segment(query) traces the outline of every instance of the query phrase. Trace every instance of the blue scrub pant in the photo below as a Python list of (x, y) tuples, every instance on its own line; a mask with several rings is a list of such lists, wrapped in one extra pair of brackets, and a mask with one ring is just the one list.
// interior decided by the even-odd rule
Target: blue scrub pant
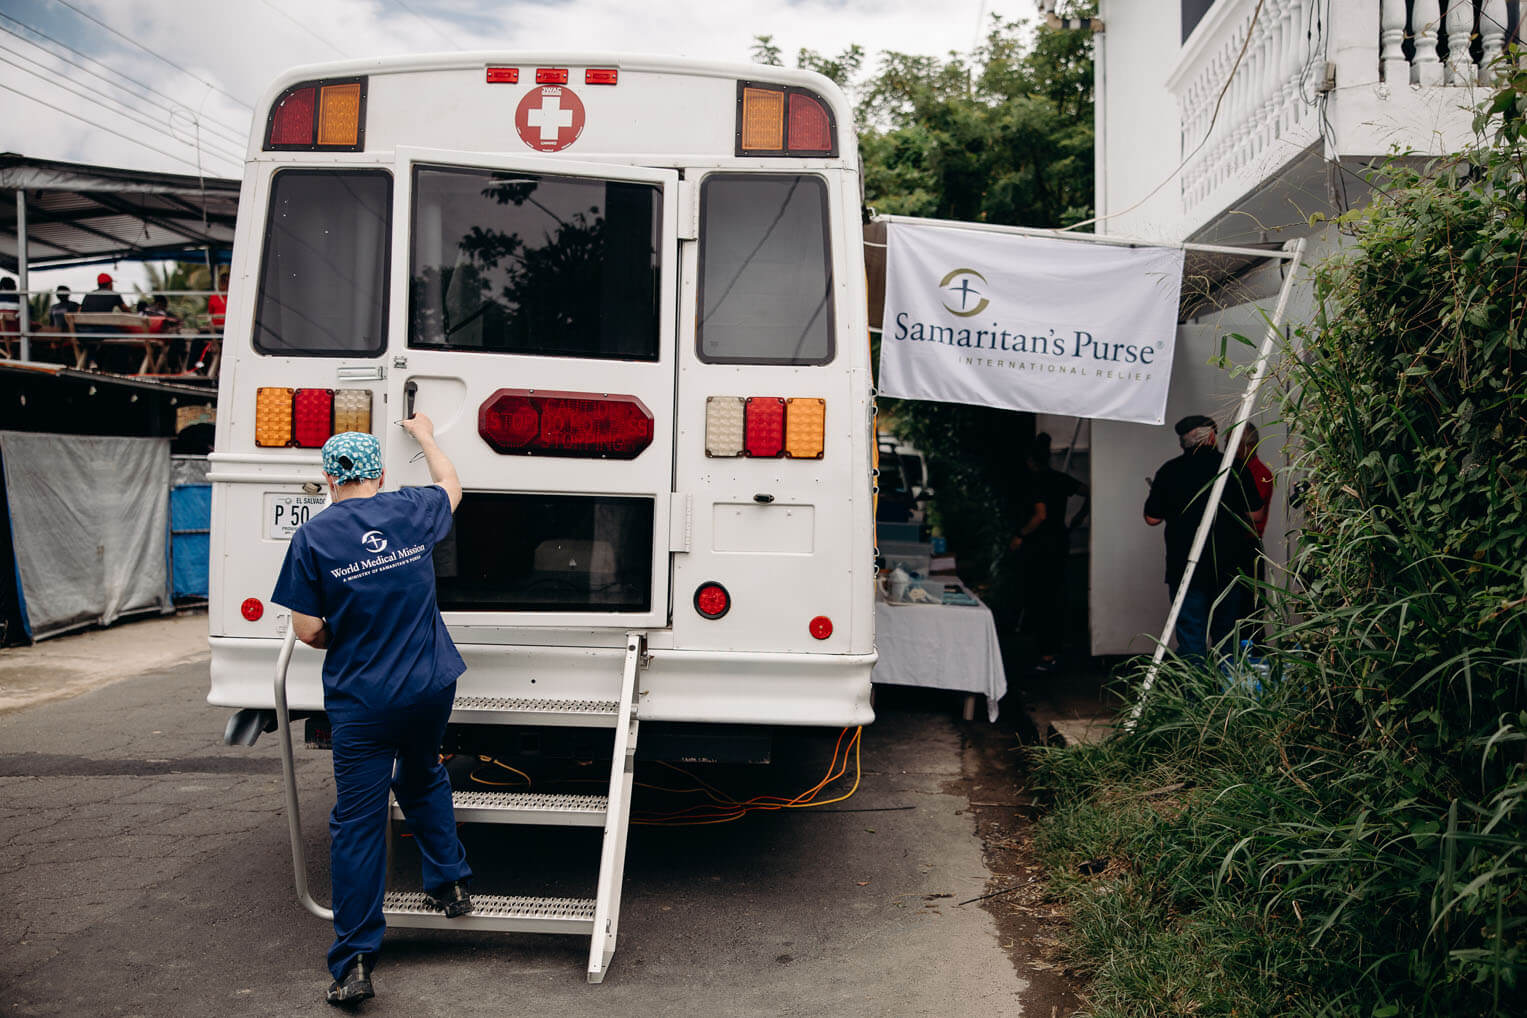
[(452, 702), (448, 696), (444, 701), (400, 709), (331, 718), (336, 801), (330, 820), (333, 909), (336, 939), (328, 954), (328, 966), (336, 981), (361, 953), (376, 959), (385, 929), (382, 907), (385, 888), (389, 784), (408, 819), (423, 859), (423, 887), (429, 892), (472, 876), (456, 829), (448, 774), (438, 755)]
[(1239, 588), (1233, 587), (1220, 596), (1214, 592), (1190, 588), (1185, 598), (1174, 629), (1177, 642), (1177, 654), (1185, 660), (1202, 661), (1207, 657), (1209, 649), (1218, 646), (1230, 636), (1240, 618), (1243, 593)]

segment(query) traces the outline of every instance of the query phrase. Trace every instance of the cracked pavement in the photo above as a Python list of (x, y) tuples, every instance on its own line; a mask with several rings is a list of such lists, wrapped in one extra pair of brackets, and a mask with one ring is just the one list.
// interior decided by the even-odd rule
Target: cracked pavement
[[(1020, 1014), (1024, 985), (985, 910), (954, 903), (984, 893), (989, 877), (967, 796), (956, 789), (963, 764), (957, 699), (881, 692), (881, 720), (864, 732), (862, 781), (854, 798), (826, 809), (768, 813), (710, 827), (632, 828), (618, 951), (604, 985), (585, 984), (585, 938), (426, 931), (390, 931), (367, 1015), (759, 1015), (887, 1015)], [(207, 657), (193, 650), (190, 660), (125, 675), (78, 695), (0, 714), (0, 1017), (51, 1015), (164, 1016), (330, 1014), (320, 999), (330, 930), (294, 900), (276, 740), (267, 734), (251, 749), (220, 744), (227, 711), (206, 706)], [(463, 834), (481, 891), (590, 894), (598, 831), (468, 827)], [(729, 791), (795, 793), (821, 778), (836, 730), (783, 732), (771, 766), (723, 772)], [(327, 901), (327, 810), (333, 799), (329, 754), (299, 747), (297, 765), (312, 893)]]

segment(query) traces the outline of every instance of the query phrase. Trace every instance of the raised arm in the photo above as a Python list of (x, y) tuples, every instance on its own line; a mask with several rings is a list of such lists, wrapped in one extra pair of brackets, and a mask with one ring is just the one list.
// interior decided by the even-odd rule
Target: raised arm
[(418, 413), (404, 421), (400, 425), (420, 444), (432, 481), (444, 489), (448, 496), (452, 512), (456, 509), (462, 499), (462, 490), (458, 475), (452, 463), (435, 442), (432, 421), (425, 414)]

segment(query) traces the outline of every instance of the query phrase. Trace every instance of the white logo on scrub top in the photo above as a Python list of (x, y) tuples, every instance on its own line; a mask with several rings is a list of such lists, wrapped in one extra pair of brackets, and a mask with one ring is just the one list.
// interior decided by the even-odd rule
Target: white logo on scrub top
[(387, 541), (380, 531), (374, 530), (364, 533), (361, 539), (362, 544), (371, 552), (375, 554), (380, 553), (386, 549), (388, 545)]

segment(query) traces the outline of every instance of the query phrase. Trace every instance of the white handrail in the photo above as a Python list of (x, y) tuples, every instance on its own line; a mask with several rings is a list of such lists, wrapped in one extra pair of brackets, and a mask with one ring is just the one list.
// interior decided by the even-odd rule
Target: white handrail
[(274, 700), (277, 717), (277, 729), (282, 751), (283, 776), (294, 871), (294, 880), (298, 899), (307, 911), (321, 919), (333, 921), (333, 910), (317, 903), (309, 893), (307, 883), (305, 849), (303, 844), (299, 802), (294, 770), (293, 744), (290, 729), (290, 716), (286, 692), (287, 671), (296, 641), (296, 626), (289, 621), (275, 669)]

